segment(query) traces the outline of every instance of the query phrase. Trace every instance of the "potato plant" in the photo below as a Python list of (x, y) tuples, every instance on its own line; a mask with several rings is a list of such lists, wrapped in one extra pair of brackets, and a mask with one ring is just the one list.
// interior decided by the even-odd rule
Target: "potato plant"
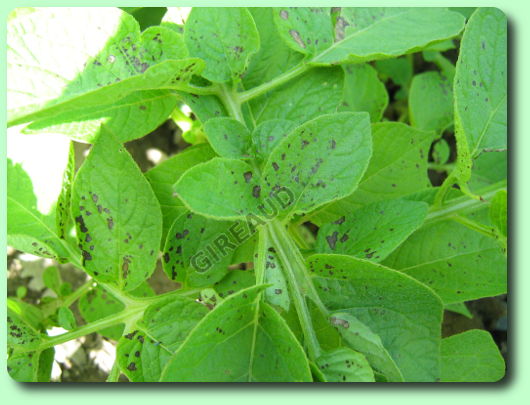
[[(183, 25), (174, 21), (171, 8), (162, 21), (146, 12), (105, 8), (22, 8), (12, 11), (8, 24), (8, 123), (23, 134), (50, 134), (71, 139), (60, 191), (50, 212), (40, 210), (32, 179), (22, 165), (8, 159), (8, 244), (18, 250), (72, 265), (87, 272), (88, 282), (71, 292), (55, 268), (46, 269), (44, 283), (55, 295), (34, 306), (15, 296), (8, 299), (7, 333), (10, 376), (19, 381), (49, 381), (55, 346), (95, 332), (116, 343), (116, 359), (107, 381), (117, 381), (123, 375), (132, 382), (447, 382), (497, 381), (505, 375), (504, 361), (489, 332), (477, 329), (442, 338), (443, 311), (468, 312), (464, 302), (506, 293), (507, 189), (506, 174), (507, 113), (506, 18), (498, 9), (392, 8), (193, 8)], [(170, 118), (192, 125), (182, 137), (191, 145), (143, 173), (123, 144), (146, 135)], [(167, 278), (168, 292), (156, 294), (148, 282), (159, 262)], [(73, 141), (94, 145), (77, 171)], [(51, 337), (46, 332), (55, 325), (68, 331)], [(187, 117), (183, 104), (194, 114)]]

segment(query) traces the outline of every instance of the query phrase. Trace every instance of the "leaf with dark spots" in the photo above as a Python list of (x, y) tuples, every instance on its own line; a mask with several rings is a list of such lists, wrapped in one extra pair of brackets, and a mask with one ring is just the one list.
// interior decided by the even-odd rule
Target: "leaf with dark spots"
[[(252, 169), (250, 165), (240, 160), (223, 158), (214, 158), (205, 163), (194, 166), (185, 173), (174, 186), (176, 193), (192, 212), (214, 218), (226, 220), (244, 219), (248, 214), (259, 215), (259, 200), (252, 197), (252, 190), (258, 183), (258, 179), (254, 178)], [(208, 198), (204, 198), (204, 190), (208, 190)]]
[[(168, 363), (163, 372), (160, 380), (164, 382), (179, 381), (225, 382), (236, 381), (262, 382), (297, 381), (312, 381), (307, 359), (302, 348), (285, 322), (275, 310), (265, 303), (259, 303), (258, 297), (264, 286), (255, 286), (231, 295), (213, 309), (196, 327)], [(207, 367), (206, 363), (212, 361), (216, 364), (223, 364), (224, 367), (215, 368)], [(203, 356), (206, 350), (209, 356)], [(237, 348), (236, 352), (229, 348)], [(218, 333), (219, 329), (225, 333)]]
[(249, 57), (259, 50), (259, 36), (251, 15), (245, 7), (231, 7), (201, 8), (193, 8), (186, 21), (184, 32), (184, 36), (187, 48), (190, 50), (190, 54), (206, 61), (206, 66), (201, 75), (212, 82), (224, 83), (232, 79), (238, 79), (246, 70)]
[(251, 135), (248, 129), (240, 122), (234, 119), (226, 117), (216, 117), (205, 122), (204, 126), (204, 130), (211, 146), (219, 156), (228, 158), (239, 159), (248, 159), (253, 155), (251, 146), (252, 142)]
[[(284, 214), (293, 213), (304, 213), (312, 210), (325, 203), (346, 195), (352, 192), (366, 169), (371, 153), (371, 141), (368, 115), (364, 113), (338, 113), (323, 115), (298, 127), (280, 142), (272, 152), (263, 170), (261, 188), (269, 196), (276, 186), (284, 187), (290, 191), (292, 203), (284, 208)], [(326, 147), (331, 138), (345, 140), (337, 143), (337, 148), (330, 152)], [(289, 163), (280, 166), (276, 162), (280, 161), (283, 154)], [(315, 139), (315, 133), (320, 135)]]
[[(133, 382), (157, 382), (161, 372), (167, 362), (189, 333), (208, 311), (206, 307), (196, 302), (193, 298), (177, 297), (163, 300), (149, 306), (144, 313), (141, 319), (136, 322), (134, 332), (120, 338), (117, 347), (117, 360), (124, 374)], [(135, 369), (128, 368), (132, 359), (135, 364)]]
[(231, 235), (230, 230), (234, 223), (226, 221), (218, 221), (195, 214), (191, 216), (184, 212), (174, 222), (170, 229), (169, 236), (165, 242), (162, 267), (167, 276), (185, 286), (201, 286), (210, 285), (223, 277), (226, 272), (236, 248), (239, 244)]
[[(322, 226), (319, 231), (315, 248), (317, 252), (345, 254), (380, 261), (385, 258), (402, 243), (417, 229), (421, 226), (427, 213), (427, 204), (422, 202), (403, 200), (390, 200), (368, 205), (329, 224)], [(333, 233), (336, 245), (331, 246), (329, 237)], [(342, 235), (338, 241), (337, 237), (338, 233)], [(392, 233), (387, 233), (391, 227)]]
[[(118, 288), (130, 291), (139, 286), (154, 270), (156, 258), (142, 253), (137, 244), (130, 242), (139, 239), (145, 248), (159, 250), (162, 221), (159, 205), (147, 181), (131, 157), (114, 137), (114, 133), (106, 132), (92, 148), (87, 158), (79, 170), (74, 183), (72, 199), (72, 211), (79, 229), (77, 238), (82, 247), (85, 269), (97, 281), (114, 284)], [(78, 209), (81, 204), (88, 210), (97, 210), (103, 213), (83, 217)], [(79, 204), (85, 194), (92, 196)], [(113, 216), (102, 212), (105, 206)], [(90, 235), (83, 235), (89, 231)], [(96, 254), (91, 254), (92, 249)], [(86, 246), (90, 241), (90, 247)]]
[(326, 236), (326, 240), (331, 250), (335, 250), (335, 248), (337, 240), (338, 232), (336, 231), (330, 235)]

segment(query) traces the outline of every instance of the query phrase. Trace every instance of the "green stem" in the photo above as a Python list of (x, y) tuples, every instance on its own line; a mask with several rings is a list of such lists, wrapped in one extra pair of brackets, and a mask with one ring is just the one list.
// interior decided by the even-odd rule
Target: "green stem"
[(468, 196), (464, 196), (451, 200), (445, 205), (441, 207), (433, 206), (427, 216), (425, 224), (447, 219), (459, 213), (469, 212), (484, 207), (485, 203), (494, 196), (496, 192), (506, 187), (506, 181), (503, 180), (480, 190), (479, 194), (480, 194), (483, 200), (469, 198)]
[(71, 294), (64, 298), (60, 306), (69, 307), (74, 303), (80, 298), (90, 291), (94, 286), (94, 281), (90, 279), (81, 286)]
[(314, 361), (320, 356), (321, 349), (313, 327), (310, 313), (305, 298), (307, 296), (314, 301), (319, 308), (323, 307), (324, 313), (328, 312), (321, 302), (317, 294), (311, 281), (306, 279), (307, 271), (304, 264), (300, 262), (301, 255), (297, 248), (286, 233), (282, 224), (275, 220), (266, 225), (266, 230), (270, 235), (275, 247), (290, 288), (291, 297), (295, 306), (303, 333), (310, 359)]
[(129, 307), (119, 312), (74, 329), (63, 334), (51, 337), (45, 338), (41, 344), (37, 348), (21, 346), (17, 348), (17, 352), (37, 351), (41, 351), (57, 345), (65, 343), (71, 340), (76, 339), (120, 323), (123, 323), (130, 319), (140, 317), (148, 306), (145, 304), (141, 305), (137, 305)]
[(219, 84), (217, 94), (223, 103), (231, 117), (239, 121), (244, 124), (244, 120), (241, 109), (241, 101), (237, 93), (233, 92), (226, 84)]
[(248, 101), (265, 93), (287, 82), (309, 70), (309, 69), (313, 67), (304, 62), (302, 62), (291, 69), (276, 77), (268, 82), (262, 84), (246, 91), (240, 93), (238, 98), (240, 103), (248, 102)]
[(197, 95), (212, 95), (217, 93), (217, 89), (216, 86), (201, 87), (195, 86), (191, 84), (187, 83), (189, 84), (183, 84), (179, 85), (178, 90)]

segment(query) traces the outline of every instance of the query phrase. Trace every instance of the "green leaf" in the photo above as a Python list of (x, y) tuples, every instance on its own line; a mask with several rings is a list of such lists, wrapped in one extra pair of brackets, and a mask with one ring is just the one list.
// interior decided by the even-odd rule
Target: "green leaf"
[(219, 156), (228, 158), (239, 159), (246, 159), (250, 158), (252, 154), (251, 145), (251, 135), (248, 129), (240, 122), (234, 119), (226, 117), (221, 117), (217, 118), (213, 118), (205, 122), (204, 126), (204, 130), (212, 147)]
[(377, 122), (381, 119), (388, 104), (388, 95), (385, 85), (378, 79), (377, 72), (370, 64), (345, 64), (343, 67), (345, 75), (344, 83), (343, 98), (339, 111), (365, 111), (370, 113), (371, 122)]
[(42, 340), (42, 335), (35, 327), (25, 320), (20, 312), (15, 312), (8, 304), (7, 319), (7, 343), (8, 347), (13, 346), (23, 346), (26, 348), (34, 348), (38, 347)]
[(315, 249), (316, 253), (331, 253), (344, 254), (379, 262), (383, 260), (402, 243), (417, 229), (422, 225), (427, 213), (428, 205), (422, 202), (402, 200), (388, 200), (371, 204), (344, 216), (335, 221), (320, 228)]
[(61, 262), (66, 261), (70, 254), (57, 233), (56, 234), (55, 220), (52, 215), (43, 215), (37, 208), (37, 199), (34, 193), (31, 179), (20, 164), (13, 164), (9, 158), (7, 164), (7, 177), (8, 181), (7, 188), (7, 226), (8, 244), (16, 249), (42, 257), (55, 258)]
[[(117, 9), (105, 9), (59, 8), (51, 9), (41, 8), (10, 20), (8, 32), (9, 54), (8, 72), (10, 85), (9, 98), (9, 125), (45, 118), (68, 111), (79, 110), (112, 103), (136, 91), (169, 88), (178, 89), (204, 66), (199, 59), (185, 59), (188, 55), (183, 39), (172, 30), (160, 27), (151, 27), (140, 34), (139, 26), (132, 16)], [(50, 33), (50, 26), (61, 27)], [(31, 52), (26, 51), (30, 46)]]
[(22, 130), (27, 134), (41, 134), (45, 133), (56, 134), (62, 134), (74, 140), (87, 143), (94, 143), (102, 130), (102, 126), (115, 133), (121, 142), (127, 142), (142, 137), (156, 129), (166, 120), (177, 104), (177, 97), (172, 92), (165, 90), (146, 90), (142, 91), (136, 91), (110, 104), (97, 105), (80, 110), (68, 111), (32, 123)]
[(439, 295), (446, 304), (459, 302), (502, 294), (506, 292), (507, 285), (506, 274), (507, 269), (506, 260), (495, 240), (479, 233), (453, 221), (444, 221), (427, 225), (410, 236), (408, 240), (389, 256), (384, 263), (390, 267), (397, 269), (415, 278), (429, 286)]
[(60, 291), (61, 286), (62, 282), (61, 276), (57, 267), (55, 266), (49, 266), (44, 269), (42, 276), (43, 282), (45, 286), (55, 292), (59, 296), (61, 296)]
[(258, 32), (251, 15), (245, 7), (194, 7), (187, 19), (184, 33), (186, 44), (191, 54), (206, 61), (206, 66), (201, 75), (212, 82), (226, 82), (232, 79), (238, 79), (246, 70), (250, 56), (258, 51), (260, 45)]
[(367, 326), (349, 313), (343, 313), (339, 312), (331, 315), (330, 320), (331, 324), (337, 328), (343, 339), (350, 347), (364, 355), (372, 367), (384, 374), (388, 381), (395, 382), (403, 382), (403, 377), (396, 364), (384, 346), (380, 337), (376, 334)]
[(355, 189), (367, 166), (372, 152), (368, 113), (349, 113), (345, 112), (321, 116), (298, 127), (280, 142), (272, 152), (263, 170), (262, 185), (262, 195), (267, 196), (271, 195), (278, 189), (287, 188), (296, 200), (287, 208), (289, 213), (302, 213), (310, 211), (325, 203), (348, 195)]
[(161, 381), (170, 382), (244, 382), (312, 381), (307, 359), (302, 348), (282, 318), (267, 304), (259, 302), (260, 293), (265, 287), (257, 286), (233, 294), (202, 319), (173, 356), (162, 373)]
[(174, 221), (183, 211), (184, 204), (178, 198), (173, 195), (173, 185), (178, 181), (185, 171), (197, 164), (207, 161), (217, 155), (208, 145), (204, 144), (189, 148), (167, 159), (145, 173), (145, 176), (149, 182), (160, 204), (163, 217), (163, 229), (162, 240), (165, 241), (167, 233)]
[[(245, 162), (239, 160), (223, 158), (213, 158), (207, 162), (196, 165), (184, 173), (174, 186), (177, 195), (191, 211), (207, 217), (221, 219), (240, 219), (249, 214), (256, 214), (258, 210), (260, 190), (253, 168)], [(209, 190), (209, 198), (204, 198), (204, 190)]]
[(445, 306), (445, 310), (460, 314), (472, 320), (473, 316), (474, 315), (470, 312), (468, 308), (464, 302), (459, 303), (447, 304)]
[(247, 73), (243, 78), (245, 88), (250, 89), (273, 79), (297, 64), (302, 59), (303, 55), (289, 48), (282, 40), (277, 30), (273, 20), (273, 9), (269, 7), (251, 7), (249, 10), (254, 20), (259, 33), (260, 41), (260, 47), (257, 53), (253, 55), (250, 61)]
[(491, 201), (489, 211), (490, 219), (492, 223), (503, 236), (507, 236), (507, 207), (508, 203), (507, 198), (507, 190), (499, 190), (494, 196)]
[(206, 307), (189, 298), (175, 296), (169, 299), (153, 304), (147, 308), (142, 318), (135, 325), (132, 331), (119, 339), (117, 347), (117, 360), (123, 373), (133, 382), (157, 382), (166, 363), (196, 325), (208, 312)]
[(467, 182), (470, 176), (473, 160), (486, 151), (501, 149), (506, 149), (507, 143), (507, 26), (506, 17), (498, 8), (479, 8), (470, 18), (463, 36), (456, 68), (454, 92), (455, 92), (455, 135), (457, 140), (458, 158), (458, 175), (460, 182)]
[(431, 130), (440, 133), (453, 123), (453, 100), (452, 83), (444, 76), (437, 72), (432, 71), (419, 74), (414, 76), (410, 89), (409, 102), (408, 100), (410, 118), (412, 126), (427, 131)]
[(154, 270), (162, 232), (162, 216), (159, 204), (149, 184), (132, 158), (121, 144), (116, 141), (112, 133), (105, 131), (101, 135), (77, 174), (73, 187), (72, 204), (72, 213), (76, 223), (77, 238), (83, 258), (83, 265), (86, 271), (97, 280), (106, 283), (111, 283), (125, 290), (132, 290), (149, 277)]
[(234, 294), (242, 289), (254, 286), (256, 284), (255, 279), (254, 273), (250, 271), (242, 270), (230, 270), (223, 279), (219, 281), (214, 284), (214, 288), (215, 290), (221, 298), (225, 298), (230, 295)]
[(138, 22), (142, 31), (151, 26), (159, 25), (167, 10), (167, 7), (120, 7), (122, 10), (127, 12), (133, 16)]
[(75, 174), (75, 152), (73, 143), (70, 142), (67, 165), (63, 174), (63, 176), (61, 192), (58, 198), (56, 208), (56, 230), (60, 238), (65, 239), (70, 225), (71, 216), (70, 213), (70, 207), (72, 186)]
[(508, 171), (508, 154), (506, 150), (502, 152), (488, 153), (484, 153), (474, 160), (472, 174), (468, 184), (471, 190), (479, 190), (495, 183), (500, 182), (506, 182)]
[(179, 95), (182, 100), (188, 105), (199, 120), (203, 123), (212, 118), (217, 117), (227, 116), (228, 114), (224, 106), (217, 96), (213, 95), (196, 95), (196, 94), (180, 92)]
[(365, 357), (361, 354), (345, 347), (342, 347), (329, 352), (326, 352), (316, 360), (317, 365), (325, 377), (327, 382), (375, 382), (374, 373)]
[(408, 53), (415, 52), (435, 42), (456, 36), (463, 29), (464, 19), (461, 15), (442, 8), (397, 8), (354, 7), (350, 8), (342, 8), (340, 14), (335, 23), (335, 40), (328, 48), (311, 58), (312, 63), (322, 65), (331, 64), (339, 62), (361, 62), (398, 56)]
[(60, 307), (57, 314), (58, 314), (58, 322), (59, 326), (67, 330), (71, 330), (75, 328), (77, 324), (73, 313), (69, 308), (65, 307)]
[(438, 164), (442, 165), (447, 163), (450, 157), (451, 151), (450, 147), (448, 143), (444, 138), (440, 138), (433, 146), (432, 155), (434, 162)]
[(336, 112), (342, 97), (340, 89), (343, 85), (343, 73), (341, 68), (325, 68), (312, 69), (299, 77), (265, 94), (250, 101), (250, 105), (253, 115), (254, 121), (258, 124), (265, 121), (278, 118), (290, 120), (300, 124), (324, 114)]
[(318, 7), (274, 7), (274, 20), (281, 38), (290, 48), (309, 56), (313, 56), (320, 53), (330, 46), (333, 42), (333, 30), (330, 12), (330, 8)]
[(282, 119), (271, 119), (273, 120), (264, 121), (255, 128), (252, 133), (252, 139), (257, 156), (263, 160), (266, 161), (270, 154), (277, 144), (291, 132), (296, 126), (294, 122)]
[(266, 252), (262, 252), (265, 258), (264, 284), (270, 284), (270, 286), (265, 289), (264, 294), (265, 300), (272, 305), (282, 308), (285, 311), (289, 311), (290, 303), (289, 291), (287, 281), (284, 274), (286, 270), (282, 268), (282, 263), (275, 249), (267, 238), (266, 241), (270, 243), (265, 246)]
[(318, 254), (308, 258), (309, 268), (317, 291), (328, 309), (334, 312), (345, 312), (357, 318), (381, 338), (382, 343), (401, 371), (405, 381), (436, 381), (439, 376), (439, 358), (440, 328), (443, 307), (441, 301), (430, 289), (408, 276), (380, 265), (347, 256)]
[(505, 374), (505, 364), (497, 346), (489, 333), (482, 330), (471, 330), (443, 339), (441, 347), (441, 382), (495, 382), (501, 380)]
[(54, 348), (50, 348), (43, 351), (16, 353), (10, 356), (7, 361), (7, 369), (11, 378), (18, 382), (49, 382), (55, 353)]
[[(126, 307), (111, 294), (100, 286), (97, 286), (91, 290), (78, 301), (78, 308), (81, 315), (86, 322), (90, 323), (121, 311)], [(114, 340), (118, 340), (121, 336), (124, 328), (124, 324), (118, 324), (98, 331), (99, 334)]]
[[(340, 333), (332, 325), (329, 320), (329, 314), (320, 309), (311, 299), (306, 299), (313, 328), (321, 349), (325, 351), (332, 351), (342, 346), (343, 344)], [(303, 340), (302, 330), (300, 330), (299, 340)], [(298, 323), (298, 318), (296, 314), (296, 320)], [(282, 315), (285, 317), (287, 313)]]
[(427, 173), (427, 163), (429, 148), (434, 136), (433, 132), (421, 131), (397, 122), (372, 124), (373, 153), (368, 167), (355, 192), (347, 197), (327, 206), (319, 212), (317, 217), (313, 219), (318, 223), (330, 222), (345, 214), (351, 212), (368, 203), (401, 197), (431, 186)]
[(163, 269), (170, 279), (186, 285), (197, 287), (208, 286), (220, 280), (226, 273), (237, 245), (231, 232), (235, 223), (228, 221), (219, 221), (196, 214), (185, 212), (176, 219), (170, 230), (164, 247), (163, 262)]

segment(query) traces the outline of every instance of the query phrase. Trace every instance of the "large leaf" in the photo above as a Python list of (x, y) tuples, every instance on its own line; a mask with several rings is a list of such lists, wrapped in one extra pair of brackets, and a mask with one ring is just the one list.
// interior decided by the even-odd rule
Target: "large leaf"
[(179, 89), (181, 83), (191, 80), (192, 75), (198, 73), (203, 67), (202, 61), (195, 59), (186, 59), (187, 51), (182, 38), (172, 30), (160, 27), (152, 27), (140, 34), (138, 24), (132, 16), (117, 9), (85, 8), (43, 8), (30, 10), (26, 13), (18, 12), (9, 21), (8, 37), (9, 117), (10, 125), (49, 117), (72, 110), (83, 110), (103, 104), (111, 104), (136, 91), (169, 88)]
[(177, 96), (168, 90), (145, 90), (135, 92), (113, 103), (88, 107), (81, 110), (67, 111), (35, 122), (24, 128), (23, 133), (38, 133), (63, 134), (72, 139), (84, 142), (93, 143), (98, 137), (103, 125), (110, 130), (116, 133), (120, 141), (125, 142), (141, 137), (154, 130), (166, 120), (177, 104)]
[(288, 208), (289, 213), (302, 213), (310, 211), (325, 203), (348, 195), (355, 189), (368, 164), (372, 149), (368, 113), (337, 113), (335, 114), (323, 115), (296, 128), (275, 147), (263, 169), (262, 192), (265, 197), (271, 195), (278, 189), (287, 188), (295, 198)]
[(264, 121), (278, 118), (290, 120), (300, 124), (324, 114), (335, 112), (341, 101), (341, 90), (343, 83), (343, 73), (341, 68), (312, 69), (299, 77), (259, 97), (254, 98), (250, 102), (254, 120), (258, 124)]
[(452, 83), (444, 76), (437, 72), (426, 72), (415, 76), (412, 80), (408, 104), (409, 106), (409, 113), (412, 126), (424, 130), (432, 130), (440, 133), (453, 123), (453, 100)]
[(441, 382), (495, 382), (503, 378), (505, 374), (505, 364), (497, 346), (489, 333), (482, 330), (471, 330), (443, 339), (441, 347)]
[(133, 382), (157, 382), (166, 363), (194, 327), (208, 312), (206, 307), (189, 298), (179, 297), (172, 297), (164, 301), (154, 304), (147, 308), (142, 318), (134, 325), (133, 330), (121, 337), (117, 346), (117, 360), (123, 373)]
[(393, 57), (417, 51), (435, 42), (456, 36), (462, 29), (464, 24), (464, 18), (460, 14), (441, 8), (397, 8), (357, 7), (353, 8), (342, 8), (340, 14), (335, 23), (335, 41), (331, 46), (313, 56), (311, 63), (322, 65), (348, 61), (356, 63), (360, 62)]
[(459, 179), (464, 182), (469, 180), (473, 160), (483, 152), (492, 150), (505, 149), (507, 144), (507, 27), (506, 16), (497, 8), (480, 8), (471, 16), (463, 36), (456, 68), (454, 92), (455, 92), (455, 127), (457, 140)]
[(248, 9), (252, 15), (258, 30), (260, 38), (260, 47), (258, 52), (254, 54), (250, 61), (247, 73), (243, 78), (243, 83), (247, 89), (254, 87), (273, 79), (295, 65), (301, 60), (303, 55), (291, 49), (284, 43), (280, 37), (273, 20), (273, 9), (268, 7), (253, 7)]
[(433, 288), (446, 304), (459, 302), (506, 293), (507, 283), (507, 268), (506, 259), (497, 243), (491, 238), (452, 221), (434, 223), (424, 227), (413, 234), (409, 239), (387, 258), (384, 264), (401, 271), (417, 279)]
[(60, 261), (65, 261), (71, 255), (57, 232), (54, 216), (42, 214), (37, 208), (37, 199), (33, 191), (33, 186), (30, 178), (21, 166), (13, 163), (8, 158), (7, 165), (7, 176), (8, 180), (7, 189), (7, 226), (8, 244), (16, 249), (39, 256), (58, 259)]
[(373, 153), (368, 167), (355, 192), (349, 196), (325, 207), (314, 220), (320, 223), (329, 222), (366, 204), (373, 202), (401, 197), (431, 186), (427, 173), (427, 163), (429, 148), (434, 136), (433, 132), (421, 131), (397, 122), (372, 124)]
[(374, 68), (368, 64), (343, 64), (345, 74), (343, 98), (339, 111), (365, 111), (370, 113), (371, 122), (376, 122), (380, 120), (388, 103), (388, 94), (384, 84), (380, 81)]
[(245, 7), (197, 7), (192, 9), (185, 26), (185, 40), (192, 56), (196, 56), (206, 61), (206, 66), (202, 74), (205, 78), (214, 82), (226, 82), (232, 79), (239, 79), (246, 69), (249, 57), (259, 50), (259, 35), (251, 15)]
[(256, 286), (233, 294), (200, 321), (170, 360), (162, 373), (161, 381), (170, 382), (263, 382), (312, 381), (307, 359), (302, 348), (283, 319), (268, 305), (259, 301), (260, 293), (264, 287)]
[(406, 240), (409, 235), (421, 226), (427, 213), (428, 204), (422, 202), (401, 200), (389, 200), (371, 204), (344, 216), (335, 221), (320, 228), (315, 249), (319, 253), (331, 253), (344, 254), (379, 262), (383, 260), (402, 243)]
[(378, 335), (400, 370), (406, 381), (436, 381), (439, 377), (439, 360), (440, 328), (443, 307), (441, 301), (430, 289), (408, 276), (377, 264), (343, 255), (322, 255), (311, 256), (308, 260), (315, 286), (324, 303), (330, 311), (349, 313), (358, 319)]
[(98, 281), (115, 284), (121, 289), (132, 290), (150, 276), (154, 270), (162, 232), (162, 216), (159, 204), (149, 184), (132, 158), (125, 149), (114, 137), (112, 133), (105, 131), (100, 136), (77, 175), (74, 183), (72, 199), (72, 212), (76, 222), (77, 238), (83, 257), (83, 264), (87, 272)]
[[(214, 158), (205, 163), (199, 164), (186, 171), (175, 185), (175, 192), (190, 210), (207, 217), (221, 219), (239, 219), (251, 214), (257, 214), (260, 201), (260, 187), (253, 168), (246, 163), (236, 159)], [(208, 198), (204, 198), (205, 189), (209, 192)]]
[(149, 182), (160, 204), (163, 216), (163, 239), (165, 242), (165, 236), (176, 218), (183, 212), (181, 208), (185, 205), (174, 195), (173, 186), (183, 174), (187, 170), (195, 165), (206, 161), (216, 156), (214, 151), (208, 145), (204, 144), (189, 148), (167, 159), (145, 173), (145, 176)]

